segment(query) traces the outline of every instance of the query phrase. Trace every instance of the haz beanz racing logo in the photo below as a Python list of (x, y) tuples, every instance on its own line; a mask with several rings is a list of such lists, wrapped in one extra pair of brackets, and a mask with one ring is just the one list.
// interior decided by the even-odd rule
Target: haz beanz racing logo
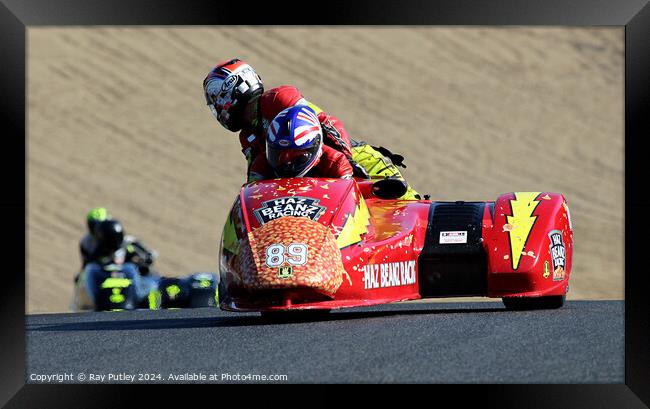
[(553, 281), (560, 281), (564, 279), (564, 275), (566, 259), (566, 252), (561, 230), (551, 230), (548, 234), (550, 240), (549, 249), (552, 261), (553, 273)]
[(297, 196), (292, 197), (283, 197), (276, 199), (263, 202), (261, 208), (254, 210), (254, 214), (260, 223), (262, 225), (272, 220), (285, 216), (306, 217), (316, 222), (321, 215), (327, 208), (319, 205), (319, 199), (308, 198)]

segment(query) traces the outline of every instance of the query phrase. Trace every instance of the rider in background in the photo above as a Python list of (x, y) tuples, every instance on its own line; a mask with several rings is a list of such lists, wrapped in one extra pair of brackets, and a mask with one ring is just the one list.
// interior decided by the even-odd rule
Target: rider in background
[[(215, 66), (204, 79), (203, 84), (206, 101), (216, 119), (227, 129), (234, 132), (240, 131), (239, 137), (241, 146), (248, 163), (248, 182), (259, 178), (252, 170), (253, 163), (266, 153), (265, 143), (267, 130), (271, 122), (279, 112), (295, 105), (307, 105), (315, 112), (323, 130), (323, 145), (340, 152), (345, 156), (353, 170), (355, 177), (368, 178), (382, 178), (387, 177), (404, 179), (395, 165), (406, 167), (402, 164), (403, 157), (393, 154), (385, 148), (375, 148), (364, 142), (351, 140), (341, 122), (335, 117), (327, 114), (321, 109), (305, 99), (294, 86), (285, 85), (265, 91), (261, 79), (251, 66), (236, 58)], [(410, 187), (402, 199), (420, 199), (419, 194)]]
[(95, 219), (92, 223), (92, 232), (93, 246), (91, 251), (84, 256), (82, 272), (76, 277), (77, 290), (75, 303), (78, 309), (94, 308), (95, 303), (94, 296), (98, 282), (110, 276), (112, 271), (118, 271), (133, 280), (138, 298), (143, 299), (148, 296), (150, 291), (156, 287), (158, 276), (151, 271), (150, 267), (154, 260), (155, 254), (147, 250), (138, 243), (138, 247), (134, 246), (134, 241), (127, 241), (122, 225), (118, 220), (109, 217), (107, 213), (101, 213), (99, 217), (104, 220)]
[(273, 120), (268, 129), (266, 141), (266, 154), (255, 159), (251, 166), (250, 172), (256, 180), (267, 179), (277, 177), (314, 177), (353, 178), (353, 169), (345, 155), (323, 143), (324, 136), (320, 123), (314, 111), (308, 105), (296, 105), (280, 112)]
[(93, 234), (93, 228), (97, 223), (111, 218), (106, 208), (100, 207), (89, 210), (86, 216), (86, 220), (88, 231), (82, 238), (79, 243), (82, 266), (82, 270), (86, 264), (91, 254), (96, 250), (97, 244)]
[[(100, 222), (107, 220), (114, 220), (105, 207), (98, 207), (89, 211), (86, 218), (88, 231), (82, 238), (79, 244), (82, 266), (82, 270), (88, 262), (93, 261), (97, 251), (97, 238), (94, 230), (96, 225)], [(123, 240), (129, 260), (135, 263), (139, 268), (140, 273), (144, 275), (148, 274), (153, 263), (157, 257), (157, 252), (146, 247), (132, 235), (125, 235)]]

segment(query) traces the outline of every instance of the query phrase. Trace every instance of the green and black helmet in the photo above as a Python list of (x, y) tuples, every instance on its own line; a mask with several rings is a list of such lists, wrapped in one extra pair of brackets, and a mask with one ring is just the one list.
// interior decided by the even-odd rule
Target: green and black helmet
[(124, 232), (121, 223), (115, 219), (106, 219), (95, 223), (93, 231), (98, 247), (102, 252), (104, 254), (109, 254), (119, 249), (122, 245), (124, 241)]
[(91, 235), (95, 235), (93, 231), (96, 224), (98, 222), (110, 219), (112, 217), (108, 213), (107, 209), (102, 207), (94, 208), (87, 213), (87, 223), (88, 229)]

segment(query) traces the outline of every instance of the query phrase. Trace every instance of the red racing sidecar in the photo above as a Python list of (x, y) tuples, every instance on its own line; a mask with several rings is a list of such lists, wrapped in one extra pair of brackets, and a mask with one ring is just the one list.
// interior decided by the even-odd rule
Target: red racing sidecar
[(262, 181), (242, 187), (228, 216), (221, 238), (219, 300), (221, 309), (235, 311), (325, 310), (434, 297), (484, 296), (502, 298), (506, 307), (513, 309), (556, 308), (563, 306), (571, 272), (573, 235), (568, 205), (563, 195), (550, 192), (517, 192), (502, 194), (494, 201), (480, 202), (382, 199), (375, 194), (372, 181), (346, 180), (318, 178), (288, 178)]

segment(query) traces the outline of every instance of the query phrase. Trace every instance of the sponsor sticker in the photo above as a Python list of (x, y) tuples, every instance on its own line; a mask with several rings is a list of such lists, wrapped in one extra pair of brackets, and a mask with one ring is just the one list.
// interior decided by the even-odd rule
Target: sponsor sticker
[(278, 278), (284, 279), (288, 279), (289, 278), (293, 275), (292, 272), (292, 267), (290, 266), (280, 266), (278, 269), (278, 275), (277, 273)]
[(460, 244), (467, 243), (467, 231), (440, 231), (439, 244)]
[(550, 275), (549, 261), (548, 263), (547, 259), (544, 263), (544, 271), (543, 276), (544, 278), (548, 278)]
[(368, 264), (362, 267), (364, 287), (364, 289), (369, 289), (384, 288), (400, 286), (411, 285), (416, 283), (416, 279), (415, 260), (402, 261), (376, 264)]
[(551, 230), (548, 234), (550, 240), (549, 251), (551, 256), (553, 272), (553, 281), (560, 281), (564, 280), (565, 276), (566, 252), (561, 230)]
[(230, 76), (223, 82), (222, 86), (221, 91), (225, 91), (229, 90), (234, 86), (237, 81), (237, 76)]
[(319, 200), (317, 199), (295, 196), (290, 197), (283, 197), (276, 199), (263, 202), (261, 208), (254, 210), (255, 216), (262, 225), (272, 220), (285, 216), (306, 217), (314, 221), (318, 220), (321, 215), (327, 208), (319, 205)]

